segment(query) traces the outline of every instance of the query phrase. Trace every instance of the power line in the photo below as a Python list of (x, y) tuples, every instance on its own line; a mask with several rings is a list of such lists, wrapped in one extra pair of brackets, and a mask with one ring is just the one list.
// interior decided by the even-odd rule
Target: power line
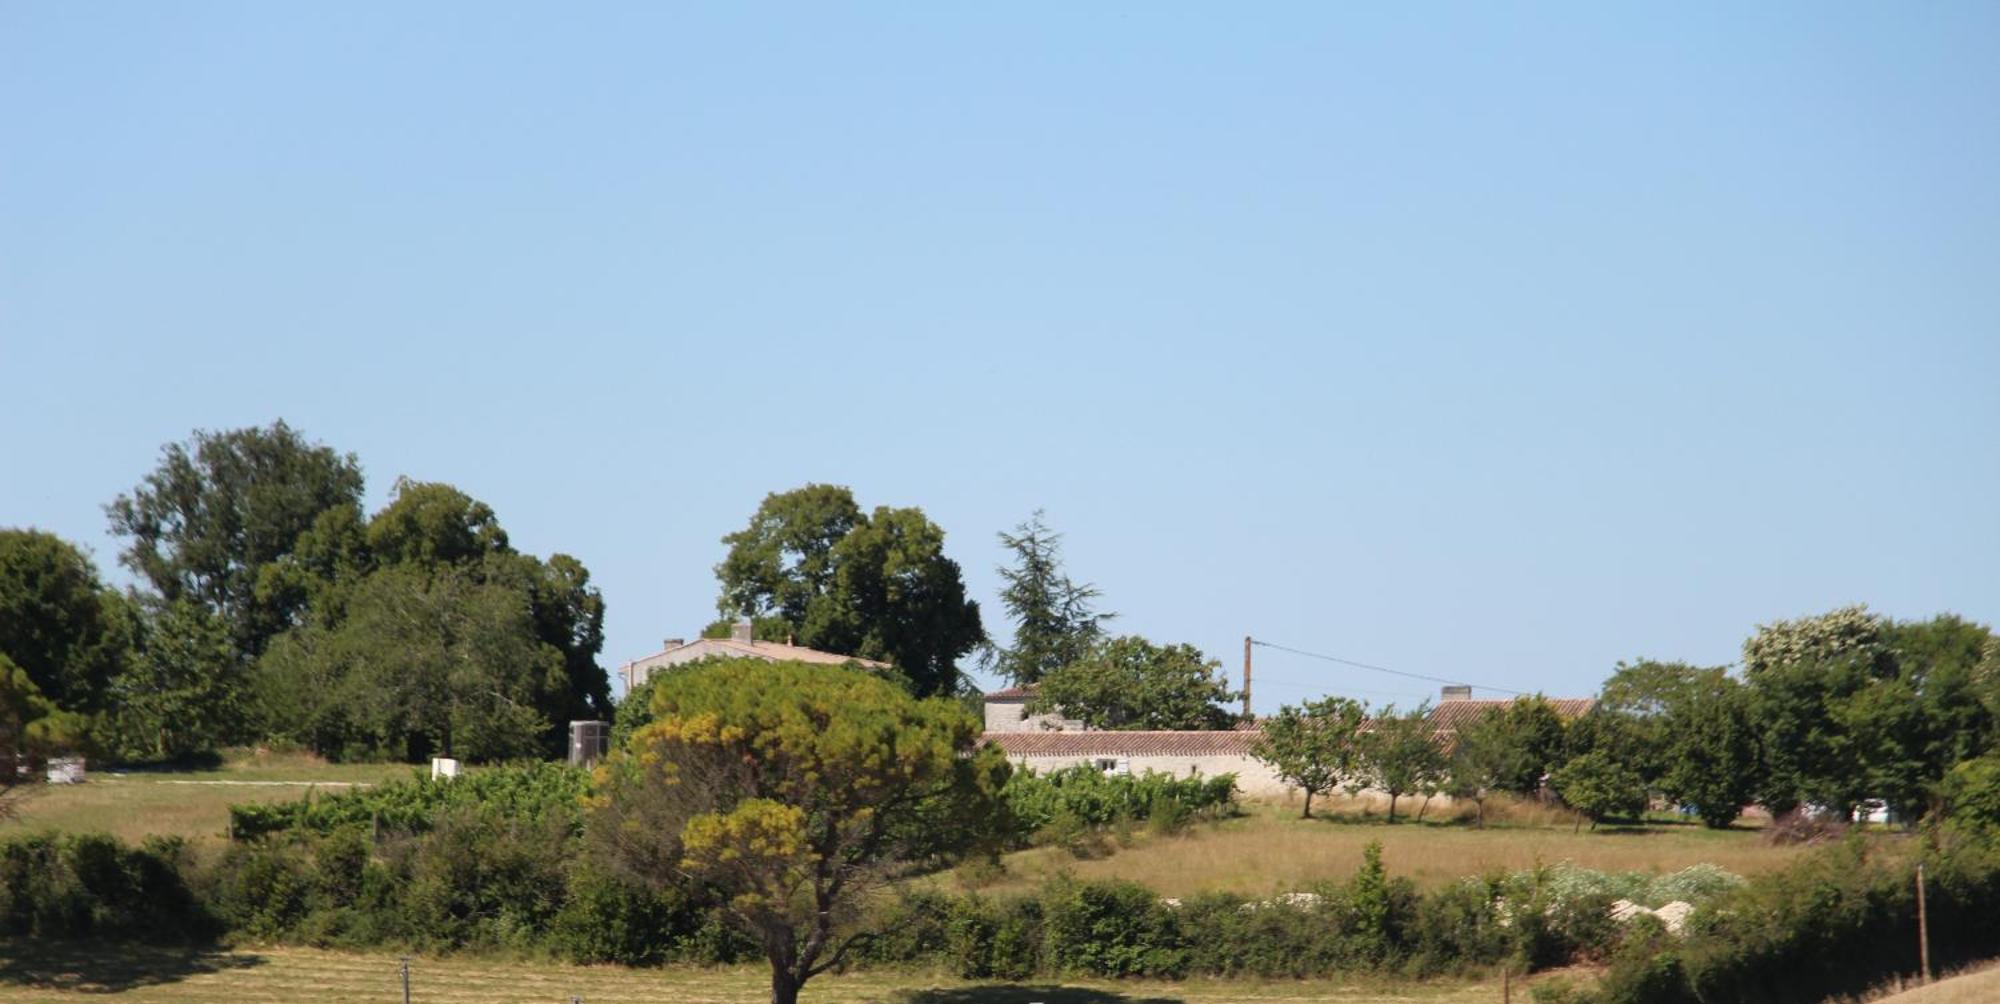
[(1408, 672), (1289, 647), (1253, 638), (1250, 642), (1255, 646), (1273, 649), (1305, 657), (1407, 678), (1448, 685), (1462, 685), (1519, 697), (1530, 696), (1522, 692), (1498, 687), (1471, 684), (1461, 681)]

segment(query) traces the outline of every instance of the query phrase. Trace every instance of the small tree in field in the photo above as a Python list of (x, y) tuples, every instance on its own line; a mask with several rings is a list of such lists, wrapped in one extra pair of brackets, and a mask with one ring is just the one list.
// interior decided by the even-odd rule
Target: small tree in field
[(1359, 772), (1348, 784), (1351, 791), (1374, 788), (1390, 795), (1389, 822), (1395, 822), (1397, 801), (1404, 795), (1417, 794), (1434, 795), (1446, 778), (1448, 765), (1446, 756), (1427, 720), (1428, 707), (1420, 706), (1405, 713), (1397, 713), (1393, 706), (1386, 708), (1359, 737)]
[(653, 693), (655, 715), (601, 771), (603, 793), (590, 827), (593, 842), (627, 871), (660, 884), (689, 883), (721, 902), (728, 920), (763, 947), (771, 967), (771, 1004), (793, 1004), (807, 980), (840, 964), (850, 950), (873, 935), (857, 927), (857, 904), (867, 889), (922, 863), (937, 863), (981, 842), (992, 832), (1008, 765), (997, 749), (975, 750), (980, 724), (947, 699), (915, 700), (893, 683), (855, 670), (753, 660), (724, 660), (669, 674)]
[(1304, 703), (1302, 707), (1283, 706), (1277, 715), (1264, 720), (1261, 734), (1251, 747), (1252, 756), (1270, 765), (1281, 779), (1299, 787), (1305, 795), (1303, 818), (1311, 818), (1311, 801), (1315, 794), (1329, 794), (1355, 771), (1357, 760), (1357, 736), (1365, 713), (1362, 705), (1350, 699), (1331, 697)]
[(1493, 792), (1502, 788), (1507, 779), (1517, 775), (1518, 749), (1504, 732), (1500, 720), (1501, 714), (1496, 708), (1457, 729), (1448, 759), (1443, 791), (1452, 798), (1472, 801), (1476, 808), (1476, 825), (1483, 828), (1485, 802)]
[(1608, 751), (1594, 750), (1573, 759), (1551, 774), (1550, 784), (1565, 803), (1589, 819), (1593, 830), (1600, 821), (1611, 818), (1638, 818), (1646, 807), (1646, 792), (1643, 779), (1636, 770), (1621, 762)]

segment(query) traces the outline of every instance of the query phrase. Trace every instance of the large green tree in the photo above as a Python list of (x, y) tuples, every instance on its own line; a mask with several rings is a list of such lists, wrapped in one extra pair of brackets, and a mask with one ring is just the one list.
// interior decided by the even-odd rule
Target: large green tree
[(359, 508), (364, 479), (355, 457), (309, 440), (280, 420), (269, 427), (194, 433), (190, 441), (166, 445), (159, 464), (139, 485), (107, 506), (112, 532), (128, 541), (120, 557), (161, 603), (193, 602), (223, 623), (234, 650), (246, 661), (262, 652), (268, 640), (297, 621), (303, 600), (295, 591), (258, 591), (266, 568), (293, 553), (301, 537), (329, 510)]
[(134, 611), (122, 595), (102, 585), (92, 561), (78, 548), (55, 535), (34, 529), (0, 529), (0, 654), (9, 658), (35, 686), (39, 696), (67, 710), (88, 714), (108, 709), (114, 680), (127, 664), (133, 639)]
[(1240, 693), (1231, 690), (1218, 661), (1206, 658), (1200, 650), (1189, 644), (1157, 645), (1140, 636), (1123, 636), (1095, 643), (1081, 658), (1043, 677), (1025, 711), (1031, 714), (1051, 712), (1082, 721), (1089, 728), (1120, 730), (1198, 730), (1231, 728), (1239, 717), (1223, 705), (1240, 699)]
[(1548, 773), (1566, 760), (1566, 728), (1563, 718), (1551, 702), (1541, 695), (1518, 698), (1502, 706), (1492, 714), (1493, 741), (1501, 745), (1504, 751), (1499, 757), (1504, 769), (1497, 781), (1497, 789), (1521, 795), (1533, 795), (1539, 790)]
[(1745, 677), (1762, 752), (1758, 800), (1777, 813), (1807, 802), (1847, 812), (1863, 800), (1881, 798), (1903, 818), (1914, 820), (1934, 804), (1938, 783), (1953, 764), (1992, 746), (1995, 722), (1993, 705), (1982, 699), (1981, 659), (1993, 636), (1988, 628), (1948, 614), (1925, 621), (1896, 623), (1857, 606), (1762, 626), (1744, 645)]
[(1313, 796), (1329, 794), (1356, 774), (1359, 755), (1359, 734), (1365, 718), (1365, 707), (1349, 698), (1329, 697), (1307, 701), (1298, 706), (1283, 705), (1277, 714), (1261, 719), (1259, 732), (1251, 747), (1251, 756), (1269, 765), (1281, 779), (1302, 790), (1304, 797), (1301, 817), (1310, 819)]
[(1692, 807), (1706, 826), (1719, 829), (1728, 827), (1752, 799), (1758, 787), (1759, 753), (1749, 695), (1741, 683), (1715, 668), (1693, 678), (1661, 717), (1667, 769), (1659, 784), (1673, 801)]
[(401, 564), (376, 571), (356, 585), (340, 624), (307, 626), (278, 640), (259, 665), (259, 693), (269, 729), (330, 756), (383, 756), (412, 759), (445, 754), (480, 761), (546, 754), (555, 717), (568, 709), (569, 683), (560, 652), (540, 639), (526, 594), (506, 584), (484, 580), (460, 568)]
[(1018, 686), (1032, 685), (1059, 669), (1082, 660), (1103, 634), (1103, 625), (1116, 614), (1096, 611), (1094, 604), (1100, 593), (1093, 585), (1073, 581), (1064, 568), (1061, 555), (1061, 535), (1049, 528), (1040, 509), (1010, 532), (998, 533), (999, 541), (1012, 557), (1012, 562), (997, 569), (1004, 583), (999, 596), (1013, 628), (1010, 644), (989, 648), (988, 666)]
[(114, 686), (113, 745), (118, 756), (135, 760), (176, 758), (255, 738), (243, 666), (225, 623), (207, 607), (188, 596), (165, 603), (147, 616), (141, 636), (140, 653)]
[(976, 602), (967, 599), (959, 565), (944, 555), (944, 532), (915, 508), (878, 507), (870, 514), (861, 513), (847, 488), (811, 484), (795, 491), (768, 495), (744, 530), (724, 537), (730, 551), (716, 569), (723, 590), (717, 606), (724, 616), (781, 617), (798, 644), (844, 655), (889, 662), (901, 672), (919, 697), (950, 693), (962, 686), (958, 661), (985, 639)]
[(744, 660), (702, 665), (666, 676), (654, 692), (655, 719), (632, 736), (628, 754), (616, 756), (601, 769), (601, 796), (588, 830), (594, 847), (628, 872), (661, 885), (691, 884), (722, 904), (727, 920), (762, 947), (770, 965), (772, 1004), (793, 1004), (809, 978), (840, 965), (852, 949), (872, 936), (858, 907), (869, 892), (919, 866), (932, 866), (993, 837), (1007, 765), (997, 749), (977, 749), (978, 720), (951, 701), (913, 699), (891, 683), (856, 670)]
[[(281, 637), (259, 666), (256, 689), (268, 729), (331, 755), (417, 756), (444, 750), (485, 759), (525, 753), (518, 734), (533, 723), (544, 751), (559, 749), (567, 720), (610, 717), (609, 681), (596, 659), (602, 645), (603, 601), (581, 562), (559, 553), (546, 561), (515, 551), (492, 508), (451, 485), (399, 479), (390, 503), (361, 525), (328, 514), (307, 534), (297, 552), (274, 567), (312, 599), (308, 623)], [(437, 666), (474, 653), (460, 633), (470, 623), (490, 633), (484, 666), (461, 671), (449, 687), (438, 671), (403, 682), (417, 689), (408, 707), (379, 702), (370, 667), (379, 664)], [(414, 627), (381, 619), (381, 608), (399, 601), (434, 614)], [(480, 672), (486, 675), (486, 702), (467, 702), (462, 694)], [(550, 657), (562, 669), (559, 682), (544, 673)], [(379, 652), (385, 632), (403, 649)]]

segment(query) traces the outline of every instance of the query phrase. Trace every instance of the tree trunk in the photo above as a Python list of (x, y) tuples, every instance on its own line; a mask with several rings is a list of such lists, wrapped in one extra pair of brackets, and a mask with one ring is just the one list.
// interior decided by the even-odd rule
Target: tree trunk
[(777, 963), (772, 963), (771, 1004), (797, 1004), (800, 990), (803, 981), (795, 978), (789, 970)]
[(1476, 828), (1483, 829), (1484, 825), (1484, 797), (1475, 799), (1476, 811)]
[(1391, 798), (1389, 807), (1388, 820), (1389, 823), (1394, 823), (1396, 819), (1396, 808), (1398, 797), (1398, 793), (1390, 792)]
[(1312, 790), (1308, 789), (1304, 789), (1304, 804), (1302, 818), (1307, 819), (1312, 818), (1311, 813)]
[(1420, 804), (1420, 808), (1415, 820), (1417, 823), (1421, 823), (1422, 818), (1426, 811), (1429, 803), (1433, 796), (1426, 795)]

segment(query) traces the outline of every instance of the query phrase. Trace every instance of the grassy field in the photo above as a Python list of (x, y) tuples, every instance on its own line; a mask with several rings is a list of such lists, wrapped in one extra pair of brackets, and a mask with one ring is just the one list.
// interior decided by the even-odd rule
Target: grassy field
[[(119, 948), (93, 951), (65, 945), (0, 942), (0, 1002), (68, 1002), (112, 994), (132, 1004), (226, 1000), (235, 1004), (274, 1002), (393, 1002), (401, 999), (398, 957), (286, 948), (207, 952)], [(976, 984), (918, 974), (874, 972), (820, 977), (806, 986), (805, 1001), (910, 1004), (1218, 1004), (1225, 1002), (1487, 1004), (1501, 999), (1499, 980), (1382, 983), (1347, 980), (1315, 982), (1183, 982)], [(412, 961), (412, 1001), (499, 1004), (569, 1001), (574, 995), (589, 1003), (671, 1001), (681, 1004), (754, 1004), (768, 999), (767, 972), (759, 968), (637, 970), (455, 958)]]
[(1663, 872), (1705, 862), (1745, 875), (1779, 867), (1800, 852), (1800, 848), (1768, 846), (1752, 828), (1716, 831), (1679, 823), (1573, 832), (1569, 823), (1526, 809), (1479, 830), (1456, 822), (1388, 825), (1377, 816), (1358, 820), (1355, 806), (1338, 804), (1330, 807), (1340, 818), (1298, 819), (1296, 809), (1252, 802), (1238, 818), (1196, 827), (1177, 837), (1135, 833), (1126, 847), (1113, 840), (1109, 856), (1081, 859), (1066, 850), (1047, 846), (1008, 855), (1004, 877), (984, 888), (994, 892), (1025, 891), (1059, 871), (1087, 879), (1122, 878), (1144, 883), (1166, 896), (1180, 897), (1204, 891), (1225, 890), (1256, 894), (1299, 889), (1323, 879), (1346, 879), (1360, 866), (1363, 846), (1374, 840), (1382, 841), (1384, 862), (1392, 875), (1411, 877), (1421, 886), (1433, 887), (1492, 869), (1516, 870), (1565, 861), (1600, 870)]
[(14, 817), (0, 823), (0, 835), (52, 829), (73, 832), (107, 832), (134, 841), (153, 834), (181, 836), (196, 840), (224, 839), (230, 804), (302, 798), (308, 790), (335, 791), (357, 784), (371, 784), (410, 776), (415, 767), (397, 764), (332, 764), (304, 755), (244, 753), (228, 757), (216, 769), (172, 771), (92, 771), (80, 785), (36, 787), (19, 800)]
[(1986, 1004), (2000, 1000), (2000, 964), (1989, 964), (1984, 967), (1945, 979), (1931, 985), (1877, 998), (1875, 1004)]

